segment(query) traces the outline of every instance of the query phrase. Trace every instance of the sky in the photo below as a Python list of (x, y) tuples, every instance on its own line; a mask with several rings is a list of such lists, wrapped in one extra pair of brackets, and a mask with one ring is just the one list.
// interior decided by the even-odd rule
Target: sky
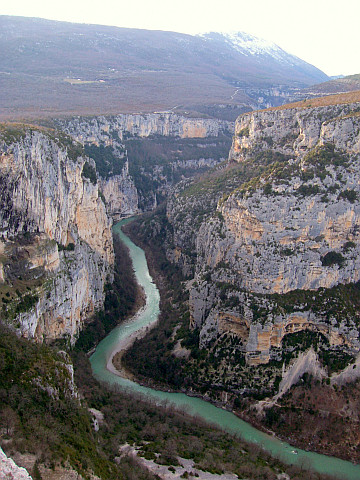
[(62, 0), (54, 2), (50, 0), (13, 0), (0, 7), (0, 14), (43, 18), (82, 23), (87, 23), (156, 30), (166, 30), (192, 34), (214, 31), (220, 32), (241, 31), (255, 35), (275, 43), (288, 52), (295, 55), (321, 69), (328, 75), (348, 75), (360, 73), (360, 0), (354, 0), (176, 0), (103, 0), (94, 2), (87, 0)]

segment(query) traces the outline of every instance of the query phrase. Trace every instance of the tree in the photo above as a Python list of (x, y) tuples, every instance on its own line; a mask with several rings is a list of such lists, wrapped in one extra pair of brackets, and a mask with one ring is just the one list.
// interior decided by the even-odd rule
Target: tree
[(0, 415), (0, 422), (1, 428), (4, 432), (7, 437), (11, 436), (18, 425), (19, 421), (18, 422), (18, 417), (16, 413), (11, 407), (7, 406), (6, 406), (1, 410)]

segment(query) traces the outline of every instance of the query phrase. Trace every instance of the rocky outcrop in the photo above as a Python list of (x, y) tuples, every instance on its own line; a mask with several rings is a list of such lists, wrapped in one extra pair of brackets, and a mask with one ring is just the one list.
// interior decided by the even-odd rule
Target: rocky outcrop
[[(327, 337), (332, 349), (340, 345), (354, 353), (359, 350), (358, 315), (343, 311), (335, 289), (341, 285), (355, 285), (360, 279), (360, 177), (360, 108), (359, 103), (311, 108), (292, 108), (254, 112), (242, 115), (236, 122), (235, 134), (229, 158), (229, 172), (220, 172), (209, 188), (209, 179), (180, 193), (168, 203), (168, 219), (174, 228), (174, 234), (168, 246), (168, 257), (180, 265), (186, 275), (194, 277), (190, 284), (190, 302), (191, 324), (200, 328), (200, 344), (204, 347), (226, 331), (242, 340), (248, 364), (265, 363), (277, 357), (285, 335), (304, 330), (319, 332)], [(291, 292), (307, 292), (305, 296)]]
[[(339, 191), (327, 195), (326, 200), (322, 201), (320, 193), (317, 198), (312, 195), (303, 197), (296, 194), (295, 183), (300, 180), (295, 178), (287, 188), (286, 194), (265, 196), (260, 189), (250, 197), (242, 198), (234, 193), (218, 208), (223, 217), (222, 228), (226, 238), (214, 243), (215, 227), (205, 226), (200, 230), (198, 238), (198, 251), (210, 268), (215, 268), (221, 262), (226, 262), (240, 287), (256, 293), (284, 293), (297, 289), (314, 290), (321, 287), (330, 288), (339, 283), (357, 282), (360, 278), (359, 241), (357, 232), (360, 227), (360, 203), (351, 203), (345, 198), (338, 198)], [(330, 252), (340, 252), (339, 263), (324, 266), (324, 257)], [(342, 191), (358, 191), (357, 184), (351, 179), (343, 185)], [(353, 169), (360, 167), (359, 162), (353, 162)], [(356, 244), (347, 249), (346, 245), (349, 241)]]
[(360, 107), (358, 103), (353, 104), (335, 105), (311, 108), (293, 108), (273, 109), (253, 112), (240, 116), (237, 120), (235, 126), (235, 134), (229, 158), (236, 161), (240, 161), (246, 159), (256, 151), (270, 150), (290, 155), (294, 158), (301, 158), (313, 147), (330, 142), (338, 149), (343, 149), (350, 153), (356, 154), (360, 152), (360, 141), (358, 128)]
[(289, 390), (290, 390), (291, 386), (296, 384), (302, 377), (306, 373), (311, 374), (315, 378), (319, 380), (327, 376), (325, 370), (321, 366), (318, 359), (316, 354), (311, 347), (306, 353), (301, 353), (294, 363), (283, 373), (283, 377), (281, 382), (280, 382), (278, 394), (273, 398), (272, 403), (273, 404)]
[(3, 296), (2, 317), (7, 323), (11, 323), (25, 335), (40, 340), (64, 337), (74, 340), (83, 322), (94, 310), (102, 307), (104, 299), (104, 285), (113, 261), (111, 222), (107, 216), (103, 202), (100, 198), (93, 164), (83, 156), (80, 146), (73, 143), (69, 137), (28, 127), (17, 126), (3, 129), (1, 136), (0, 179), (2, 187), (0, 198), (1, 250), (2, 289), (8, 296)]
[(32, 478), (29, 474), (25, 468), (17, 466), (13, 460), (5, 455), (3, 451), (0, 446), (0, 477), (4, 480), (32, 480)]
[(126, 162), (121, 175), (115, 175), (105, 179), (100, 179), (100, 189), (105, 198), (106, 208), (109, 215), (114, 221), (118, 221), (123, 217), (131, 216), (139, 213), (139, 202), (138, 193), (133, 180), (129, 174), (129, 169), (128, 160)]

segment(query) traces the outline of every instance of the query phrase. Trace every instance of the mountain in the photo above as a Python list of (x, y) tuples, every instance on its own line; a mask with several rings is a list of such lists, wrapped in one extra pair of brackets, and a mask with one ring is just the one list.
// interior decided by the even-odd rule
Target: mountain
[[(322, 72), (297, 57), (286, 52), (274, 43), (243, 32), (221, 33), (211, 32), (200, 36), (212, 45), (216, 46), (224, 51), (228, 50), (232, 52), (237, 52), (242, 60), (244, 65), (248, 65), (251, 70), (250, 65), (255, 64), (261, 65), (266, 71), (267, 78), (255, 81), (254, 86), (263, 82), (266, 84), (270, 78), (277, 79), (287, 84), (294, 85), (307, 82), (310, 78), (318, 79)], [(237, 82), (241, 85), (244, 79)]]
[(199, 36), (193, 36), (172, 32), (143, 30), (61, 22), (32, 18), (0, 16), (0, 57), (1, 67), (0, 78), (1, 90), (0, 97), (2, 118), (71, 113), (111, 113), (173, 109), (180, 106), (184, 110), (196, 110), (201, 112), (205, 106), (220, 106), (235, 109), (235, 115), (258, 105), (258, 93), (254, 94), (253, 89), (262, 90), (279, 101), (279, 91), (268, 93), (272, 89), (290, 89), (303, 87), (327, 80), (327, 76), (318, 69), (272, 45), (243, 33), (230, 35), (212, 33)]

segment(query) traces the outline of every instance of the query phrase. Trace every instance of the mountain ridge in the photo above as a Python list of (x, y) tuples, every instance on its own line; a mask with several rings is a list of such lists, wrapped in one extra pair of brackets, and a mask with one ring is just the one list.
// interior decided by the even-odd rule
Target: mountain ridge
[[(0, 16), (0, 59), (2, 67), (0, 74), (2, 118), (26, 116), (80, 113), (89, 114), (149, 112), (179, 108), (190, 111), (200, 105), (228, 105), (250, 110), (257, 107), (259, 95), (254, 95), (248, 90), (255, 87), (262, 89), (278, 88), (286, 90), (308, 86), (329, 79), (326, 75), (318, 69), (302, 61), (296, 65), (285, 66), (272, 57), (255, 55), (236, 49), (220, 34), (205, 38), (179, 33), (71, 23), (32, 18)], [(272, 101), (283, 102), (278, 93), (273, 93)]]

